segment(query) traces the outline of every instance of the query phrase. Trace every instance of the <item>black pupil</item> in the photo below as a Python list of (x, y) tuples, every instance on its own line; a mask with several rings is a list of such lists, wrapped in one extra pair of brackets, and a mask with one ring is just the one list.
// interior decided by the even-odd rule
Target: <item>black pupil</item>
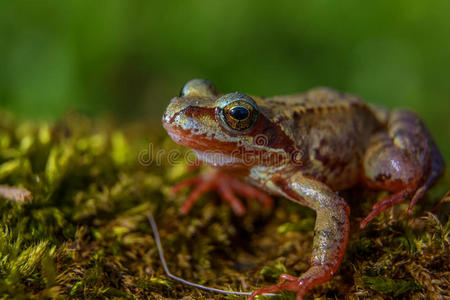
[(239, 120), (243, 120), (247, 118), (249, 114), (249, 112), (246, 108), (242, 107), (235, 107), (231, 109), (230, 114), (234, 119)]

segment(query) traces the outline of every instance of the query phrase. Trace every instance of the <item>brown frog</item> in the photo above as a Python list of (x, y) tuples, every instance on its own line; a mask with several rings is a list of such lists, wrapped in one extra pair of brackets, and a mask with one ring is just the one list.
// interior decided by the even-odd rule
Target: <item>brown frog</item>
[[(316, 88), (302, 94), (266, 98), (250, 96), (237, 92), (223, 95), (207, 80), (193, 79), (184, 86), (179, 96), (172, 99), (162, 119), (164, 127), (175, 142), (192, 148), (200, 160), (212, 166), (218, 171), (190, 179), (178, 185), (175, 190), (192, 185), (196, 187), (182, 207), (182, 212), (187, 212), (201, 194), (213, 189), (217, 190), (223, 199), (229, 203), (236, 214), (243, 215), (246, 210), (236, 195), (255, 198), (270, 207), (272, 200), (259, 189), (271, 194), (283, 197), (313, 209), (316, 213), (316, 220), (310, 268), (298, 278), (282, 273), (279, 284), (255, 290), (249, 299), (253, 299), (256, 295), (284, 290), (296, 291), (298, 300), (315, 285), (328, 281), (336, 272), (344, 254), (348, 239), (350, 210), (347, 202), (335, 192), (361, 184), (373, 189), (391, 191), (390, 195), (377, 202), (370, 213), (361, 223), (361, 228), (383, 211), (410, 198), (408, 213), (444, 170), (444, 162), (440, 152), (421, 119), (414, 113), (404, 110), (389, 111), (366, 104), (359, 97), (326, 88)], [(244, 179), (253, 186), (245, 184), (237, 178)]]

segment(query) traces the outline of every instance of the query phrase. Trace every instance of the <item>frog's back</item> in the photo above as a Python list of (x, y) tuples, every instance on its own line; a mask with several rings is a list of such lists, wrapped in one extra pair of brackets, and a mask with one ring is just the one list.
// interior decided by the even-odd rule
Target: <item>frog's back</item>
[(295, 141), (298, 148), (302, 150), (305, 157), (302, 168), (304, 174), (314, 177), (328, 184), (335, 189), (343, 189), (353, 185), (358, 181), (361, 161), (369, 142), (370, 137), (375, 130), (380, 127), (380, 123), (370, 107), (356, 96), (321, 87), (314, 89), (302, 94), (286, 96), (279, 96), (264, 100), (263, 106), (267, 108), (267, 112), (272, 114), (271, 119), (273, 123), (278, 123), (287, 134)]
[(362, 108), (366, 108), (367, 104), (358, 97), (354, 95), (340, 92), (326, 87), (319, 87), (310, 90), (304, 93), (291, 95), (275, 96), (270, 98), (264, 99), (264, 106), (268, 106), (275, 115), (284, 115), (288, 116), (290, 114), (294, 117), (302, 115), (313, 114), (322, 114), (337, 111), (344, 111), (355, 107)]

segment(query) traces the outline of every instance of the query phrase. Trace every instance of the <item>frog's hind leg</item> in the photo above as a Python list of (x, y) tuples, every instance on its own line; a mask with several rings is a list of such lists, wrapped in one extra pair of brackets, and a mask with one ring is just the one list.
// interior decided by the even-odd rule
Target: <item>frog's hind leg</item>
[(411, 201), (408, 210), (410, 214), (413, 206), (431, 186), (442, 173), (444, 169), (444, 161), (435, 143), (419, 117), (410, 111), (399, 110), (391, 113), (387, 122), (387, 130), (374, 135), (370, 141), (371, 145), (366, 151), (364, 159), (364, 181), (370, 188), (392, 191), (392, 195), (387, 196), (376, 203), (369, 214), (361, 223), (361, 228), (383, 211), (411, 197)]
[(443, 158), (436, 144), (433, 141), (430, 154), (431, 162), (430, 172), (427, 177), (424, 184), (419, 188), (416, 191), (410, 202), (408, 209), (408, 213), (412, 213), (412, 208), (414, 205), (434, 183), (444, 171), (445, 165)]

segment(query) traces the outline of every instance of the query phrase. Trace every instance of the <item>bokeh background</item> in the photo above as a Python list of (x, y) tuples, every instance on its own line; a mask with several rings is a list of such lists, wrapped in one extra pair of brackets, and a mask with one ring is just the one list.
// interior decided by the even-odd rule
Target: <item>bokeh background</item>
[(240, 0), (214, 1), (189, 0), (169, 1), (119, 1), (113, 0), (91, 1), (84, 0), (54, 1), (0, 1), (0, 107), (11, 111), (22, 118), (57, 120), (68, 111), (75, 110), (94, 116), (114, 115), (117, 119), (158, 121), (170, 98), (177, 94), (184, 83), (192, 78), (201, 77), (211, 79), (222, 92), (238, 91), (266, 96), (299, 92), (321, 84), (359, 95), (369, 101), (392, 107), (407, 107), (419, 113), (426, 121), (448, 160), (450, 156), (450, 16), (450, 1), (440, 0), (431, 2), (411, 0), (391, 1), (345, 1), (325, 0), (303, 1), (244, 1)]

